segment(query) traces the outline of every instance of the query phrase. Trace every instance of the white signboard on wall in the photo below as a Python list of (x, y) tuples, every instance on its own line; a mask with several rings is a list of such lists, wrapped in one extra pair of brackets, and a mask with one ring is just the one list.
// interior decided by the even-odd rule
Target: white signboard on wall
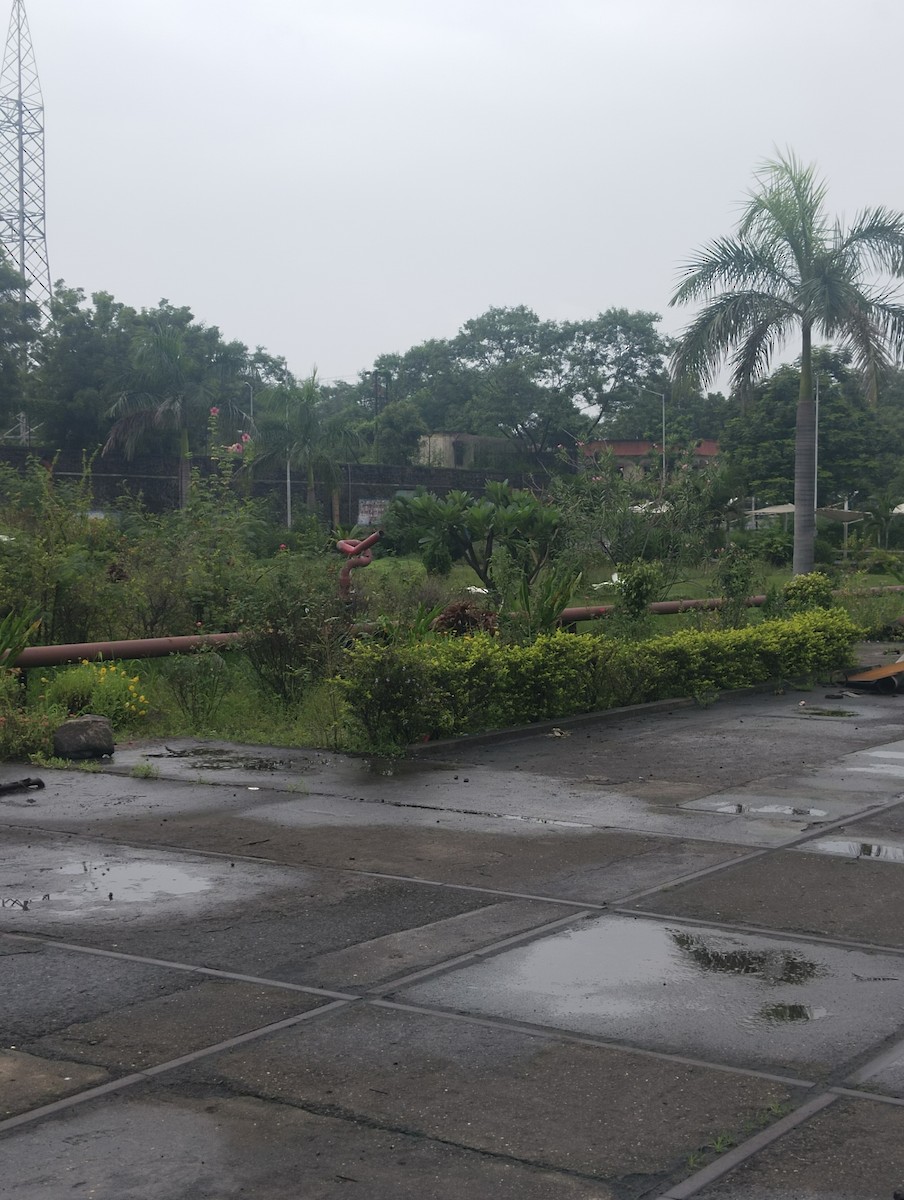
[(359, 499), (358, 506), (357, 525), (367, 527), (375, 527), (381, 525), (391, 501), (384, 498), (376, 498), (374, 499)]

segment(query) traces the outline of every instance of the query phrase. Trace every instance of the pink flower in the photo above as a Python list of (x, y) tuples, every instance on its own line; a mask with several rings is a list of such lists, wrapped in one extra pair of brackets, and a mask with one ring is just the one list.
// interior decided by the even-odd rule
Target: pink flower
[(278, 548), (279, 551), (287, 551), (288, 547), (285, 543), (281, 543)]
[(241, 433), (241, 440), (244, 444), (251, 440), (249, 433)]
[(210, 407), (210, 416), (218, 416), (220, 411), (219, 407)]

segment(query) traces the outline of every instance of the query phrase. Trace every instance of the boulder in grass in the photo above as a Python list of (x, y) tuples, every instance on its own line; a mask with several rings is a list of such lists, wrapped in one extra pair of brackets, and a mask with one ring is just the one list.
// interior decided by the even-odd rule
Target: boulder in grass
[(114, 751), (113, 727), (109, 718), (92, 714), (86, 714), (64, 721), (55, 732), (53, 742), (54, 754), (59, 757), (75, 760), (99, 758), (113, 755)]

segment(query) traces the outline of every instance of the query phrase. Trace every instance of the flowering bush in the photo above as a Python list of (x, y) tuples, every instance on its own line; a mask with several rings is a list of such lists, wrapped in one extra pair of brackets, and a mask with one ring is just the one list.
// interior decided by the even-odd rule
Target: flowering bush
[(62, 669), (51, 676), (40, 678), (45, 688), (40, 698), (52, 706), (59, 706), (71, 715), (91, 713), (108, 717), (116, 728), (124, 728), (136, 723), (148, 715), (148, 701), (142, 690), (139, 675), (131, 676), (120, 664), (83, 661), (77, 665)]

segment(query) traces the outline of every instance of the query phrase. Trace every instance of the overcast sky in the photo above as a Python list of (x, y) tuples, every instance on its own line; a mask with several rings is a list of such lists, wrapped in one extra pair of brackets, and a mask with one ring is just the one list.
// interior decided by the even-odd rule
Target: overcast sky
[(678, 331), (687, 317), (666, 308), (679, 265), (697, 245), (732, 229), (755, 166), (778, 148), (791, 147), (828, 178), (832, 210), (850, 217), (865, 204), (904, 208), (900, 127), (904, 4), (893, 0), (348, 0), (25, 0), (45, 100), (48, 238), (52, 276), (140, 307), (167, 297), (231, 337), (285, 356), (299, 375), (316, 364), (322, 378), (353, 377), (382, 352), (402, 351), (428, 338), (453, 336), (462, 322), (492, 306), (530, 305), (544, 318), (581, 319), (616, 305), (663, 313), (665, 330)]

